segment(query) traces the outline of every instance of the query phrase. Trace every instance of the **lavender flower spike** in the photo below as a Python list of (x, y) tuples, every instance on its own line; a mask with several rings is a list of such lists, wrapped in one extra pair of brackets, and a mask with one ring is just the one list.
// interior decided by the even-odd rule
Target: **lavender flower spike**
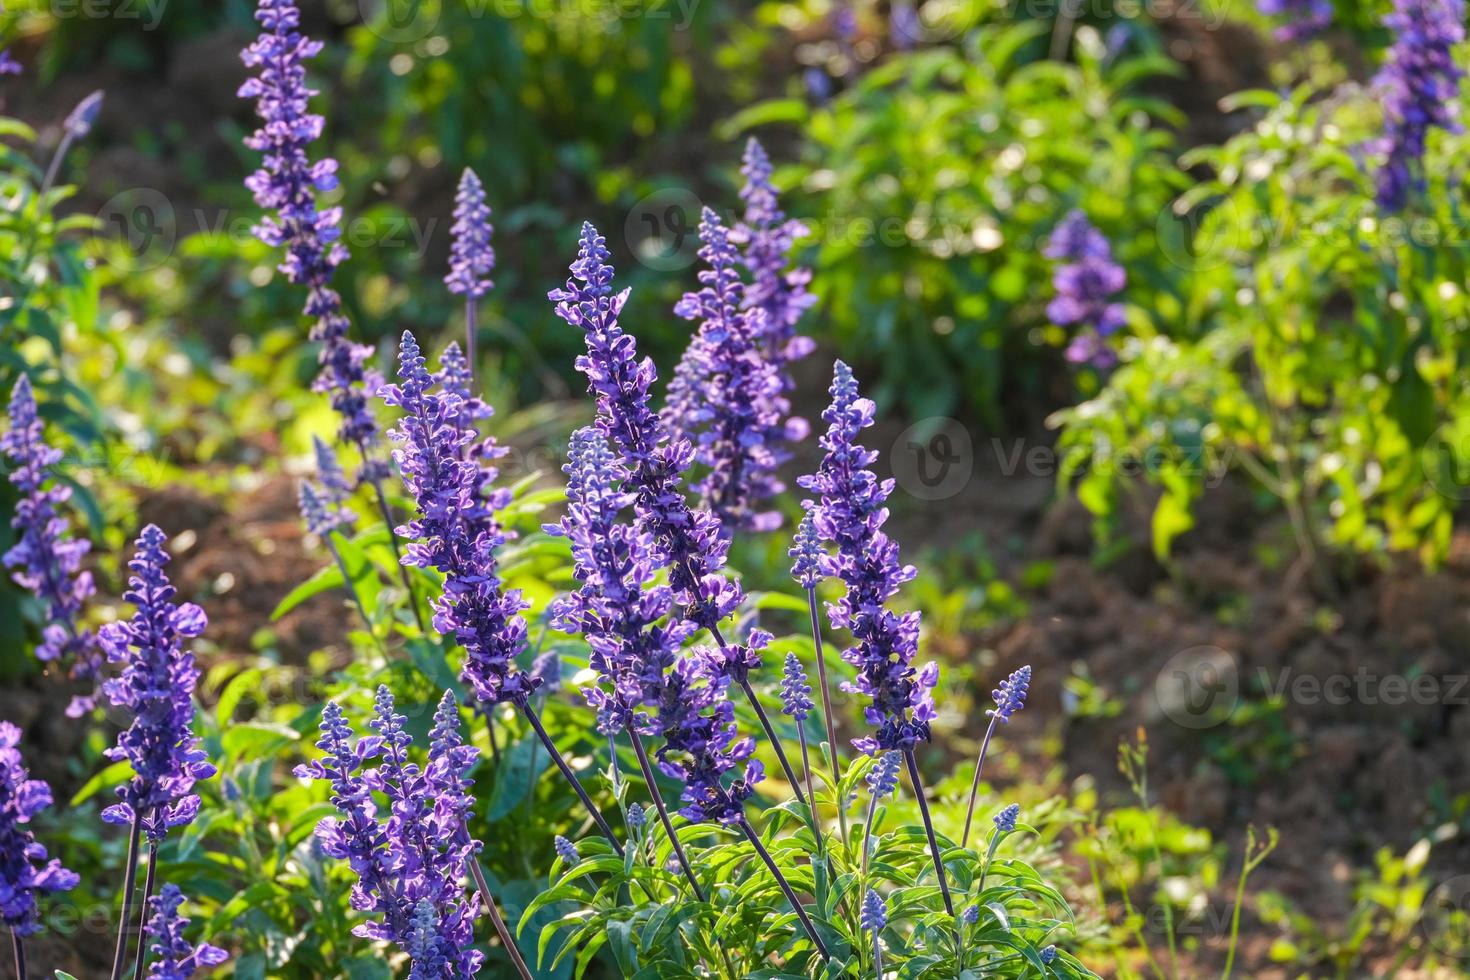
[(1046, 257), (1064, 261), (1053, 274), (1056, 296), (1047, 307), (1047, 314), (1057, 326), (1077, 326), (1079, 331), (1067, 349), (1066, 357), (1073, 362), (1090, 362), (1099, 368), (1111, 366), (1117, 357), (1102, 341), (1126, 324), (1126, 309), (1113, 299), (1126, 285), (1126, 273), (1112, 258), (1111, 246), (1105, 237), (1092, 226), (1083, 212), (1074, 209), (1058, 226), (1045, 249)]
[(1424, 188), (1423, 160), (1428, 132), (1437, 127), (1453, 132), (1459, 132), (1457, 93), (1465, 72), (1455, 61), (1454, 48), (1465, 40), (1465, 9), (1463, 0), (1395, 0), (1393, 11), (1384, 20), (1395, 39), (1387, 60), (1374, 82), (1384, 105), (1385, 127), (1377, 146), (1386, 158), (1377, 175), (1377, 202), (1386, 211), (1395, 212), (1404, 209), (1411, 193)]
[(784, 662), (783, 679), (780, 692), (784, 712), (799, 723), (803, 722), (815, 706), (811, 696), (812, 690), (800, 661), (794, 652), (788, 652)]
[(104, 659), (97, 637), (80, 623), (84, 605), (95, 591), (91, 574), (80, 567), (91, 543), (68, 536), (69, 523), (58, 511), (71, 496), (71, 489), (52, 480), (52, 468), (63, 454), (47, 445), (29, 377), (22, 375), (15, 386), (9, 406), (11, 429), (0, 437), (0, 446), (15, 468), (10, 477), (20, 496), (11, 524), (19, 540), (3, 557), (16, 582), (36, 595), (45, 605), (46, 624), (36, 655), (42, 662), (63, 664), (72, 678), (89, 684), (88, 692), (73, 698), (66, 712), (69, 717), (79, 717), (93, 708)]
[(178, 886), (170, 883), (163, 886), (160, 894), (150, 901), (151, 918), (145, 927), (145, 934), (150, 943), (149, 949), (156, 958), (145, 975), (151, 980), (188, 980), (201, 968), (217, 966), (227, 961), (230, 955), (224, 950), (206, 943), (193, 946), (183, 936), (190, 920), (179, 915), (184, 896)]
[(469, 366), (475, 363), (478, 329), (478, 300), (489, 292), (494, 284), (488, 277), (495, 265), (495, 255), (491, 242), (490, 208), (486, 205), (483, 187), (477, 175), (467, 167), (462, 174), (456, 196), (449, 273), (444, 280), (450, 292), (464, 297), (466, 302), (466, 353)]
[[(732, 239), (743, 245), (742, 260), (753, 280), (745, 295), (746, 306), (764, 312), (766, 354), (778, 371), (784, 392), (795, 388), (788, 365), (808, 355), (816, 346), (810, 338), (798, 335), (796, 328), (802, 316), (817, 300), (807, 290), (812, 270), (790, 265), (795, 241), (809, 232), (802, 222), (788, 219), (780, 208), (777, 190), (772, 182), (773, 169), (764, 148), (753, 136), (746, 145), (741, 172), (746, 181), (739, 194), (746, 207), (741, 223), (732, 231)], [(803, 419), (787, 419), (788, 437), (794, 442), (804, 437), (808, 427)], [(783, 401), (776, 405), (784, 416), (789, 410), (789, 404)]]
[(1333, 17), (1333, 7), (1329, 0), (1257, 0), (1257, 9), (1263, 16), (1283, 18), (1283, 22), (1274, 32), (1277, 39), (1289, 43), (1301, 43), (1319, 35), (1331, 24)]
[(962, 847), (967, 845), (986, 755), (998, 723), (1008, 723), (1012, 716), (1024, 707), (1033, 671), (1029, 665), (1024, 665), (1011, 673), (991, 694), (996, 707), (986, 711), (991, 719), (982, 743), (971, 788), (964, 831), (962, 835)]
[(185, 642), (202, 634), (208, 622), (203, 609), (192, 603), (173, 603), (176, 591), (163, 570), (170, 557), (162, 550), (166, 535), (155, 525), (146, 526), (137, 540), (137, 553), (128, 566), (132, 573), (124, 599), (137, 607), (132, 619), (108, 624), (101, 629), (101, 641), (110, 662), (124, 664), (121, 677), (105, 682), (103, 690), (114, 706), (129, 710), (131, 723), (105, 755), (115, 761), (128, 760), (135, 776), (117, 791), (121, 802), (103, 811), (103, 821), (123, 825), (138, 821), (152, 843), (161, 841), (169, 828), (192, 822), (201, 801), (192, 791), (193, 784), (216, 773), (191, 728), (194, 710), (193, 695), (199, 672)]
[(877, 891), (870, 887), (864, 896), (860, 910), (860, 923), (863, 929), (872, 934), (872, 948), (875, 980), (882, 980), (884, 973), (882, 962), (882, 948), (880, 935), (887, 923), (887, 905)]
[(77, 875), (61, 866), (57, 859), (48, 859), (46, 851), (26, 826), (34, 815), (53, 804), (51, 790), (45, 781), (30, 779), (18, 748), (21, 740), (21, 730), (8, 722), (0, 722), (0, 914), (7, 928), (19, 939), (39, 932), (38, 897), (44, 894), (68, 891), (80, 881)]
[(1009, 833), (1015, 831), (1020, 812), (1020, 804), (1010, 803), (993, 819), (997, 829), (1000, 833)]

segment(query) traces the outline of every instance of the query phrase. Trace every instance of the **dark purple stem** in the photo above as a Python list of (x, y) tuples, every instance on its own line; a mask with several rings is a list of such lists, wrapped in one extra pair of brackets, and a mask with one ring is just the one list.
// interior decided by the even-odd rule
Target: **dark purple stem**
[[(808, 588), (807, 592), (816, 663), (822, 695), (822, 701), (833, 781), (833, 792), (840, 797), (840, 775), (837, 751), (837, 736), (826, 669), (815, 588)], [(845, 800), (839, 799), (837, 807), (842, 837), (846, 842), (848, 833)]]
[(471, 376), (474, 374), (476, 362), (476, 347), (478, 328), (477, 301), (471, 297), (466, 299), (466, 347), (465, 352), (466, 360)]
[(809, 938), (825, 962), (830, 960), (830, 954), (817, 932), (810, 918), (789, 884), (745, 817), (741, 816), (739, 820), (739, 826), (773, 875), (795, 912)]
[(147, 946), (143, 933), (142, 924), (148, 920), (148, 904), (155, 888), (158, 850), (157, 844), (150, 843), (143, 898), (140, 915), (139, 941), (134, 976), (134, 980), (142, 980), (147, 953)]
[(707, 902), (707, 897), (697, 880), (672, 824), (668, 811), (656, 784), (654, 773), (639, 735), (630, 730), (629, 734), (647, 786), (667, 835), (682, 869), (692, 888), (697, 899), (702, 903)]
[(945, 870), (929, 810), (916, 759), (912, 747), (903, 750), (915, 796), (920, 808), (946, 911), (952, 918), (954, 911)]
[(534, 980), (509, 930), (496, 905), (476, 856), (471, 854), (467, 863), (481, 895), (481, 900), (503, 945), (523, 980)]
[(523, 713), (565, 778), (566, 778), (601, 832), (607, 839), (618, 856), (622, 857), (624, 852), (612, 829), (567, 763), (547, 732), (533, 709), (527, 703), (519, 706)]
[(135, 814), (133, 821), (124, 877), (122, 914), (120, 920), (114, 961), (110, 976), (112, 980), (121, 980), (128, 946), (128, 939), (132, 918), (135, 879), (141, 838), (141, 815)]
[(992, 714), (990, 723), (985, 734), (979, 754), (968, 801), (967, 812), (961, 843), (962, 847), (966, 847), (972, 823), (985, 758), (994, 733), (999, 716)]
[[(786, 776), (799, 801), (806, 805), (808, 801), (802, 791), (800, 782), (784, 751), (776, 734), (747, 677), (740, 677), (739, 684), (754, 710)], [(729, 660), (728, 646), (717, 626), (711, 626), (709, 631), (725, 657)]]
[(18, 980), (27, 980), (27, 972), (26, 957), (23, 938), (12, 928), (11, 932), (14, 957)]

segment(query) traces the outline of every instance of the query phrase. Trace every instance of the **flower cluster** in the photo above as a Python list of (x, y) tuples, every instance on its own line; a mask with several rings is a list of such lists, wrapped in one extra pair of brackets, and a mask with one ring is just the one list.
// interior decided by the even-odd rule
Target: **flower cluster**
[(1045, 250), (1046, 257), (1063, 262), (1054, 273), (1055, 297), (1047, 307), (1047, 314), (1057, 326), (1076, 326), (1078, 330), (1067, 350), (1067, 358), (1076, 363), (1089, 362), (1098, 367), (1107, 367), (1115, 363), (1115, 355), (1102, 341), (1126, 324), (1126, 310), (1114, 298), (1126, 283), (1126, 273), (1113, 259), (1110, 243), (1088, 220), (1083, 212), (1076, 209), (1067, 215), (1054, 231)]
[(178, 914), (184, 898), (178, 885), (170, 883), (163, 886), (160, 894), (151, 898), (149, 904), (150, 917), (144, 928), (154, 959), (147, 974), (148, 980), (188, 980), (199, 969), (220, 965), (228, 959), (228, 952), (206, 943), (194, 946), (183, 937), (190, 920)]
[(323, 345), (320, 354), (321, 371), (314, 388), (328, 393), (341, 418), (340, 439), (363, 454), (362, 480), (377, 483), (387, 475), (382, 462), (371, 457), (379, 435), (367, 401), (380, 380), (365, 367), (373, 348), (351, 342), (347, 335), (351, 325), (331, 284), (336, 267), (348, 257), (340, 238), (340, 208), (319, 209), (316, 196), (337, 187), (336, 162), (329, 157), (311, 161), (309, 145), (322, 135), (323, 117), (309, 111), (309, 99), (317, 93), (306, 85), (305, 62), (320, 52), (322, 45), (299, 33), (300, 14), (294, 0), (259, 0), (255, 16), (263, 31), (241, 57), (245, 64), (259, 73), (241, 85), (239, 96), (254, 99), (262, 124), (244, 143), (263, 154), (262, 166), (245, 181), (259, 206), (271, 213), (256, 225), (255, 234), (266, 244), (286, 250), (280, 269), (292, 283), (305, 285), (309, 293), (304, 312), (315, 321), (311, 338)]
[(599, 717), (599, 729), (608, 735), (630, 729), (649, 735), (657, 730), (657, 719), (639, 711), (641, 705), (656, 703), (666, 673), (678, 659), (680, 649), (697, 627), (673, 614), (673, 593), (667, 585), (648, 585), (655, 559), (649, 534), (620, 519), (621, 511), (631, 503), (631, 495), (620, 489), (627, 472), (611, 452), (604, 433), (590, 426), (574, 433), (569, 447), (567, 509), (560, 523), (544, 527), (548, 533), (569, 538), (579, 589), (555, 599), (550, 611), (554, 628), (586, 636), (590, 650), (589, 665), (598, 673), (600, 685), (586, 690), (584, 695)]
[(811, 697), (812, 689), (800, 660), (794, 652), (788, 652), (784, 662), (783, 677), (780, 689), (780, 695), (784, 713), (799, 723), (803, 722), (815, 706)]
[(1306, 41), (1320, 34), (1331, 24), (1333, 17), (1333, 8), (1330, 0), (1257, 0), (1257, 9), (1263, 16), (1283, 18), (1283, 22), (1275, 31), (1276, 37), (1283, 42), (1298, 43)]
[(1008, 722), (1014, 713), (1023, 709), (1031, 680), (1032, 670), (1028, 664), (1012, 672), (991, 694), (996, 707), (988, 710), (987, 714), (1002, 722)]
[(780, 526), (780, 513), (759, 509), (785, 488), (775, 474), (785, 455), (776, 449), (786, 436), (775, 402), (782, 394), (781, 375), (765, 351), (766, 313), (761, 307), (746, 307), (744, 286), (738, 270), (740, 258), (727, 229), (711, 208), (701, 214), (699, 255), (707, 267), (699, 272), (700, 289), (686, 294), (674, 309), (679, 316), (701, 323), (676, 371), (665, 418), (677, 434), (693, 440), (696, 460), (708, 471), (695, 487), (704, 502), (714, 511), (727, 535), (739, 530), (765, 531)]
[(1455, 61), (1453, 49), (1465, 39), (1465, 10), (1463, 0), (1395, 0), (1393, 10), (1383, 21), (1395, 38), (1387, 60), (1375, 81), (1384, 105), (1385, 129), (1379, 146), (1386, 159), (1377, 174), (1377, 201), (1387, 211), (1402, 211), (1412, 191), (1423, 186), (1422, 161), (1429, 131), (1435, 127), (1458, 130), (1456, 93), (1465, 72)]
[(880, 932), (887, 925), (887, 914), (886, 903), (875, 889), (869, 888), (864, 897), (860, 911), (860, 923), (865, 930), (875, 933)]
[[(297, 777), (330, 782), (333, 804), (342, 816), (324, 819), (315, 832), (326, 855), (348, 861), (358, 878), (350, 898), (354, 908), (374, 915), (353, 930), (359, 937), (396, 943), (414, 959), (414, 977), (450, 978), (475, 975), (484, 957), (474, 947), (474, 923), (484, 896), (465, 893), (465, 870), (482, 845), (469, 836), (464, 822), (470, 806), (468, 773), (477, 755), (461, 738), (458, 706), (447, 692), (436, 712), (427, 767), (408, 760), (412, 740), (386, 686), (378, 688), (371, 735), (356, 741), (339, 705), (332, 701), (324, 709), (318, 746), (325, 756), (296, 769)], [(373, 793), (381, 794), (388, 803), (386, 815), (379, 813)]]
[(466, 457), (475, 432), (465, 426), (464, 398), (434, 381), (413, 335), (406, 331), (401, 338), (399, 384), (385, 385), (381, 392), (386, 403), (401, 409), (404, 417), (390, 434), (396, 444), (394, 454), (407, 489), (415, 502), (418, 516), (397, 531), (411, 541), (402, 560), (408, 565), (436, 569), (445, 576), (443, 591), (434, 599), (434, 626), (442, 635), (453, 636), (466, 652), (461, 677), (483, 706), (509, 702), (523, 707), (537, 686), (536, 678), (518, 669), (515, 659), (526, 643), (526, 623), (519, 613), (528, 606), (516, 590), (504, 590), (498, 574), (497, 548), (506, 540), (493, 515), (509, 501), (507, 490), (488, 491), (495, 472)]
[(192, 652), (185, 648), (186, 641), (202, 634), (208, 622), (203, 609), (192, 603), (173, 603), (176, 591), (164, 571), (170, 556), (162, 550), (166, 535), (155, 525), (147, 525), (140, 534), (124, 599), (137, 608), (133, 618), (104, 625), (99, 635), (110, 662), (124, 664), (121, 676), (106, 682), (102, 689), (112, 704), (131, 713), (131, 723), (105, 755), (114, 761), (128, 760), (135, 775), (116, 791), (121, 801), (102, 812), (104, 822), (140, 826), (152, 844), (158, 844), (170, 828), (192, 822), (201, 802), (192, 791), (196, 780), (209, 778), (216, 772), (192, 731), (193, 694), (199, 675)]
[(19, 495), (11, 525), (17, 533), (17, 543), (4, 554), (4, 566), (14, 569), (13, 579), (44, 602), (46, 623), (36, 654), (41, 661), (65, 664), (73, 678), (87, 683), (88, 692), (73, 699), (66, 712), (76, 718), (93, 708), (103, 660), (96, 636), (80, 622), (85, 603), (95, 592), (91, 574), (80, 567), (90, 542), (68, 536), (69, 523), (57, 510), (71, 497), (71, 489), (51, 480), (51, 469), (63, 456), (44, 442), (43, 428), (29, 377), (22, 375), (15, 385), (9, 406), (10, 428), (0, 439), (0, 446), (15, 469), (9, 476)]
[(877, 730), (873, 736), (856, 739), (853, 744), (864, 752), (905, 748), (928, 739), (934, 713), (932, 690), (938, 680), (938, 666), (932, 662), (919, 671), (912, 663), (918, 651), (920, 619), (918, 611), (900, 615), (887, 609), (884, 604), (915, 574), (913, 567), (901, 564), (898, 545), (881, 530), (888, 516), (886, 501), (894, 486), (892, 479), (880, 481), (869, 468), (878, 456), (857, 442), (861, 430), (873, 424), (874, 404), (861, 396), (850, 368), (839, 360), (835, 365), (830, 406), (822, 413), (829, 426), (820, 443), (826, 453), (816, 474), (801, 478), (801, 486), (819, 495), (813, 522), (821, 539), (836, 544), (837, 554), (826, 561), (846, 586), (845, 596), (827, 607), (832, 626), (850, 631), (856, 642), (842, 656), (859, 671), (856, 684), (844, 684), (844, 689), (867, 695), (866, 720)]
[(995, 816), (994, 821), (998, 831), (1002, 833), (1009, 833), (1015, 831), (1020, 812), (1020, 804), (1012, 803), (1006, 806)]
[(0, 914), (7, 928), (20, 938), (39, 931), (37, 899), (39, 895), (69, 890), (78, 884), (78, 876), (60, 865), (59, 860), (49, 859), (46, 851), (26, 826), (35, 814), (51, 805), (53, 796), (47, 782), (30, 779), (18, 748), (21, 738), (20, 729), (7, 722), (0, 722)]
[(333, 449), (317, 437), (313, 437), (318, 481), (304, 480), (299, 487), (300, 509), (309, 532), (323, 537), (335, 530), (349, 528), (353, 522), (353, 515), (348, 505), (352, 489)]
[(585, 332), (586, 353), (578, 357), (576, 366), (587, 378), (598, 403), (597, 425), (621, 457), (629, 473), (625, 484), (634, 494), (638, 521), (651, 537), (656, 567), (667, 567), (676, 600), (685, 607), (687, 617), (701, 628), (711, 629), (741, 603), (743, 595), (738, 583), (721, 575), (729, 545), (717, 518), (706, 510), (690, 508), (679, 483), (693, 456), (688, 440), (671, 436), (650, 405), (650, 388), (657, 375), (651, 359), (638, 360), (635, 338), (621, 329), (617, 320), (629, 294), (613, 292), (613, 275), (605, 240), (589, 222), (582, 227), (578, 255), (564, 288), (549, 293), (559, 318)]
[(493, 230), (481, 180), (470, 168), (463, 170), (456, 194), (449, 272), (444, 280), (450, 292), (474, 300), (486, 295), (494, 285), (488, 276), (495, 266), (495, 253), (491, 243)]
[[(692, 822), (711, 820), (729, 824), (742, 819), (744, 803), (764, 776), (763, 764), (752, 757), (754, 739), (739, 736), (734, 717), (734, 707), (727, 694), (729, 676), (721, 671), (713, 658), (687, 657), (678, 661), (664, 679), (657, 706), (659, 728), (665, 740), (656, 753), (661, 770), (683, 784), (681, 815)], [(727, 785), (724, 778), (744, 763), (744, 772)]]

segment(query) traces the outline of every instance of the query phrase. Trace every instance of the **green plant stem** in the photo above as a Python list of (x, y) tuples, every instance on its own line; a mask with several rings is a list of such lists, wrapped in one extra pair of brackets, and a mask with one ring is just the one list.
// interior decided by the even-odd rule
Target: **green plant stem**
[(656, 784), (655, 775), (640, 736), (636, 732), (629, 730), (630, 738), (651, 797), (677, 859), (698, 901), (705, 904), (708, 900), (694, 873), (672, 824), (668, 811)]
[(153, 895), (156, 882), (158, 847), (156, 843), (150, 842), (142, 903), (140, 911), (139, 938), (136, 963), (134, 973), (134, 980), (142, 980), (147, 953), (147, 944), (145, 940), (143, 927), (147, 920), (149, 903)]
[(773, 875), (788, 901), (791, 905), (809, 938), (825, 962), (830, 960), (829, 952), (816, 930), (814, 925), (788, 882), (761, 841), (746, 817), (742, 815), (739, 819), (739, 826)]
[(513, 962), (520, 977), (524, 980), (534, 980), (507, 926), (498, 909), (476, 857), (472, 854), (467, 861), (468, 866), (482, 897), (483, 904), (502, 943)]
[(11, 935), (17, 980), (27, 980), (27, 969), (25, 948), (23, 939), (16, 929), (12, 928)]
[(840, 767), (837, 751), (837, 734), (826, 667), (815, 588), (806, 589), (816, 664), (821, 692), (829, 758), (833, 781), (833, 791), (837, 801), (837, 808), (841, 835), (844, 842), (849, 837), (846, 814), (846, 802), (841, 791)]
[(547, 732), (530, 704), (519, 705), (522, 712), (564, 777), (570, 784), (600, 831), (607, 839), (618, 856), (623, 857), (623, 847), (600, 811), (595, 805), (577, 777), (571, 769)]
[(141, 815), (135, 813), (133, 821), (124, 875), (123, 902), (114, 960), (110, 976), (112, 980), (121, 980), (128, 946), (128, 938), (131, 925), (134, 900), (134, 889), (141, 838)]
[(903, 750), (916, 799), (919, 805), (939, 883), (942, 897), (947, 913), (953, 918), (954, 910), (942, 857), (939, 848), (916, 759), (912, 747)]
[(984, 762), (999, 719), (999, 714), (993, 713), (980, 749), (968, 801), (965, 823), (961, 843), (961, 847), (967, 847), (983, 769)]

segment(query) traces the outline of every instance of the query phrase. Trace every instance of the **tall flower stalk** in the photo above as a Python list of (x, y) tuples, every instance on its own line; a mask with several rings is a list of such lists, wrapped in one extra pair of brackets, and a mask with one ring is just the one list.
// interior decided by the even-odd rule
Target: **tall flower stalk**
[(881, 530), (888, 516), (886, 502), (894, 487), (894, 480), (881, 480), (868, 468), (878, 456), (857, 442), (862, 430), (873, 424), (874, 404), (861, 396), (850, 368), (841, 361), (835, 363), (830, 405), (822, 414), (829, 428), (820, 441), (825, 454), (816, 474), (801, 478), (801, 485), (819, 496), (813, 521), (819, 538), (836, 545), (836, 554), (828, 559), (833, 572), (846, 586), (844, 597), (826, 607), (833, 627), (850, 630), (855, 642), (842, 655), (857, 671), (857, 680), (843, 688), (869, 698), (864, 718), (876, 731), (853, 742), (863, 752), (896, 751), (903, 752), (924, 823), (946, 910), (954, 914), (946, 876), (913, 748), (929, 740), (934, 711), (932, 691), (938, 681), (938, 666), (932, 661), (919, 670), (913, 662), (918, 650), (920, 619), (918, 611), (898, 615), (885, 605), (916, 572), (900, 562), (899, 547)]
[(729, 543), (718, 518), (705, 508), (692, 508), (683, 495), (681, 479), (694, 457), (689, 440), (672, 433), (650, 406), (650, 388), (657, 375), (651, 359), (638, 360), (635, 338), (623, 331), (617, 320), (629, 292), (613, 293), (613, 271), (604, 239), (590, 223), (583, 223), (578, 256), (565, 287), (549, 293), (559, 318), (584, 332), (587, 351), (576, 359), (577, 368), (587, 377), (598, 406), (596, 425), (623, 459), (628, 471), (625, 484), (633, 496), (638, 525), (648, 534), (655, 568), (668, 568), (669, 583), (686, 619), (710, 633), (718, 648), (717, 672), (741, 688), (758, 718), (790, 784), (801, 802), (807, 802), (795, 773), (750, 682), (750, 670), (760, 665), (758, 636), (741, 645), (727, 643), (718, 624), (744, 600), (739, 582), (723, 574)]
[(400, 347), (399, 383), (383, 386), (384, 400), (404, 413), (391, 435), (397, 446), (394, 452), (407, 489), (417, 506), (417, 516), (399, 530), (411, 542), (403, 560), (414, 566), (435, 569), (445, 577), (443, 590), (433, 601), (435, 630), (456, 640), (466, 652), (460, 679), (470, 688), (478, 708), (486, 713), (508, 702), (524, 716), (615, 851), (621, 855), (623, 847), (545, 729), (531, 701), (541, 678), (518, 667), (516, 659), (526, 646), (527, 626), (521, 614), (528, 605), (517, 590), (505, 590), (499, 576), (497, 551), (507, 538), (493, 515), (510, 501), (509, 490), (491, 487), (497, 472), (485, 463), (486, 456), (466, 453), (476, 434), (464, 421), (464, 399), (431, 376), (413, 334), (404, 332)]
[(1031, 669), (1028, 664), (1011, 673), (991, 694), (996, 707), (986, 710), (990, 720), (981, 745), (971, 786), (961, 846), (967, 846), (986, 755), (997, 725), (1001, 723), (1008, 723), (1013, 714), (1023, 708), (1031, 679)]
[(11, 935), (17, 978), (27, 980), (25, 939), (41, 930), (38, 903), (39, 896), (70, 890), (78, 884), (78, 876), (62, 866), (59, 860), (51, 858), (27, 826), (35, 815), (53, 804), (50, 786), (43, 781), (30, 779), (19, 750), (21, 731), (9, 722), (0, 722), (0, 915)]
[[(203, 609), (192, 603), (174, 603), (176, 592), (164, 569), (170, 557), (163, 549), (165, 534), (155, 525), (147, 525), (140, 534), (124, 599), (136, 608), (132, 618), (105, 625), (99, 635), (109, 661), (124, 665), (120, 676), (104, 683), (103, 691), (113, 705), (126, 711), (132, 720), (105, 755), (113, 761), (127, 761), (135, 775), (117, 790), (120, 802), (103, 810), (103, 822), (131, 827), (124, 882), (124, 903), (111, 979), (120, 979), (126, 962), (128, 936), (131, 930), (135, 879), (141, 842), (146, 838), (148, 853), (142, 907), (147, 908), (156, 876), (158, 849), (170, 829), (193, 822), (201, 802), (193, 785), (216, 774), (191, 727), (194, 713), (193, 694), (200, 673), (186, 642), (202, 634), (208, 622)], [(139, 948), (139, 969), (147, 951)]]
[[(318, 54), (323, 45), (300, 34), (300, 14), (294, 0), (259, 0), (255, 16), (263, 31), (241, 55), (245, 65), (258, 73), (241, 85), (239, 96), (254, 99), (262, 124), (244, 143), (263, 154), (262, 167), (245, 180), (258, 205), (267, 212), (253, 230), (262, 242), (285, 251), (279, 269), (291, 283), (306, 287), (305, 315), (314, 321), (310, 338), (321, 345), (315, 390), (327, 393), (340, 419), (338, 439), (355, 448), (361, 459), (358, 481), (371, 486), (394, 549), (401, 559), (402, 550), (383, 485), (390, 469), (382, 457), (381, 434), (368, 402), (382, 380), (368, 365), (374, 348), (352, 342), (349, 335), (351, 324), (333, 284), (335, 270), (349, 255), (340, 240), (341, 208), (319, 208), (316, 196), (337, 188), (337, 162), (329, 157), (311, 159), (311, 145), (323, 132), (324, 118), (309, 111), (309, 99), (317, 93), (306, 85), (305, 62)], [(424, 627), (412, 580), (404, 567), (401, 576), (421, 631)]]
[(16, 583), (32, 592), (44, 604), (46, 624), (35, 655), (45, 664), (55, 663), (67, 670), (71, 678), (88, 686), (86, 692), (73, 697), (66, 711), (68, 717), (79, 718), (94, 707), (103, 668), (103, 654), (95, 634), (81, 623), (85, 604), (96, 593), (91, 574), (80, 566), (91, 545), (89, 541), (69, 535), (70, 525), (59, 509), (70, 499), (71, 489), (55, 481), (52, 470), (63, 454), (46, 444), (30, 378), (23, 374), (16, 382), (9, 405), (10, 428), (0, 439), (0, 446), (14, 467), (10, 477), (20, 496), (11, 525), (18, 537), (15, 545), (5, 553), (3, 561)]
[(1466, 71), (1455, 62), (1454, 48), (1465, 40), (1465, 8), (1463, 0), (1395, 0), (1392, 11), (1383, 22), (1395, 39), (1387, 60), (1374, 81), (1384, 107), (1384, 133), (1378, 144), (1385, 158), (1377, 174), (1377, 202), (1385, 211), (1396, 212), (1404, 209), (1412, 193), (1424, 187), (1423, 161), (1428, 133), (1434, 128), (1459, 131), (1457, 92)]
[(451, 247), (450, 270), (445, 279), (446, 286), (452, 294), (465, 297), (466, 341), (465, 353), (471, 372), (475, 364), (478, 332), (478, 301), (494, 287), (488, 276), (495, 266), (495, 253), (491, 243), (493, 229), (482, 183), (473, 170), (466, 168), (463, 172), (457, 189)]
[[(816, 528), (814, 506), (811, 501), (805, 501), (804, 512), (788, 554), (793, 560), (791, 574), (806, 593), (810, 624), (824, 717), (828, 754), (834, 791), (840, 784), (841, 775), (837, 747), (837, 736), (816, 594), (817, 586), (825, 576), (824, 567), (827, 556)], [(844, 841), (848, 833), (846, 807), (839, 800), (838, 811), (840, 831)]]

